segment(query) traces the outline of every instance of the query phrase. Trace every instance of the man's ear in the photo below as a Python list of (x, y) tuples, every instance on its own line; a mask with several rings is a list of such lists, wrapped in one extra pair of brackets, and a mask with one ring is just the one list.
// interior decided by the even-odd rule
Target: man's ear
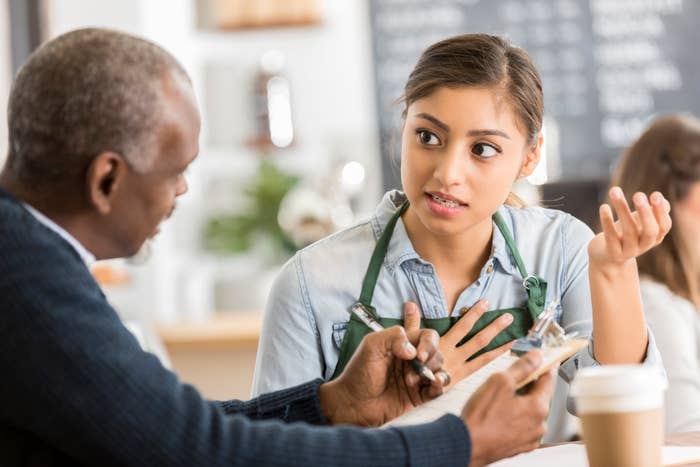
[(128, 168), (125, 161), (122, 156), (114, 152), (103, 152), (94, 158), (88, 167), (86, 179), (86, 187), (88, 202), (97, 209), (100, 214), (107, 214), (111, 211), (113, 201), (125, 175)]
[(535, 143), (528, 148), (525, 154), (522, 167), (518, 178), (523, 178), (531, 175), (537, 166), (541, 156), (541, 149), (544, 142), (544, 135), (540, 132), (537, 137)]

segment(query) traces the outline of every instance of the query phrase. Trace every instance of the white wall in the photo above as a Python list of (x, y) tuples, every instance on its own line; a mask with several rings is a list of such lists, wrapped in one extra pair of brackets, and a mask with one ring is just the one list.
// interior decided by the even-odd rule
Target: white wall
[[(210, 154), (224, 152), (222, 161), (241, 160), (252, 155), (244, 148), (243, 139), (251, 133), (252, 109), (246, 107), (250, 102), (250, 84), (260, 55), (271, 48), (281, 49), (287, 57), (287, 75), (291, 82), (294, 117), (299, 151), (305, 153), (306, 164), (319, 168), (333, 157), (351, 157), (367, 164), (369, 188), (361, 206), (365, 211), (379, 200), (381, 188), (380, 166), (371, 67), (368, 0), (324, 0), (323, 24), (310, 27), (230, 32), (204, 32), (196, 29), (196, 0), (48, 0), (49, 37), (77, 28), (89, 26), (112, 27), (144, 36), (159, 43), (179, 59), (192, 75), (203, 109), (203, 133), (199, 163)], [(134, 309), (166, 321), (174, 319), (175, 309), (183, 309), (177, 271), (197, 269), (186, 262), (196, 261), (201, 211), (206, 202), (197, 186), (197, 170), (192, 170), (189, 191), (181, 202), (175, 218), (165, 226), (155, 245), (153, 260), (138, 271), (131, 295)], [(222, 148), (220, 138), (212, 137), (215, 133), (226, 136), (227, 132), (239, 131), (241, 137), (226, 139), (227, 146)], [(223, 75), (207, 75), (211, 68), (223, 67)], [(212, 80), (224, 86), (209, 86)], [(194, 277), (193, 281), (200, 283), (202, 278)]]
[(0, 122), (0, 167), (4, 162), (7, 151), (7, 121), (6, 116), (7, 100), (12, 76), (9, 20), (8, 2), (2, 2), (0, 5), (0, 109), (1, 113)]

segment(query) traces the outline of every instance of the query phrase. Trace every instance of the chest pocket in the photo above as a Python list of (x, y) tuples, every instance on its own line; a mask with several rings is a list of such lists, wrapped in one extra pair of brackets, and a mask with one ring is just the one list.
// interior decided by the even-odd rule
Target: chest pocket
[(336, 349), (340, 350), (348, 325), (348, 321), (343, 321), (341, 322), (334, 322), (332, 325), (332, 337), (333, 343)]

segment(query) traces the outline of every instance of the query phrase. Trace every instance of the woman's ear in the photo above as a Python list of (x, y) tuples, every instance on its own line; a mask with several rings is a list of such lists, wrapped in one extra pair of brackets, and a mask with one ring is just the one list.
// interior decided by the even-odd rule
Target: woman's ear
[(118, 189), (127, 170), (126, 163), (124, 159), (118, 153), (112, 152), (103, 152), (93, 159), (88, 168), (86, 176), (86, 191), (88, 202), (97, 209), (100, 214), (107, 215), (112, 209), (113, 203)]
[(537, 137), (535, 143), (528, 148), (524, 156), (523, 163), (518, 178), (523, 178), (531, 175), (537, 166), (540, 159), (542, 146), (544, 142), (544, 135), (540, 132)]

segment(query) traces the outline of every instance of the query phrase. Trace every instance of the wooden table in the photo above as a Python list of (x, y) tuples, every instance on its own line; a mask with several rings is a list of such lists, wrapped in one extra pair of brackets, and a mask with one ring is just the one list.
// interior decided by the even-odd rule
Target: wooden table
[[(691, 446), (700, 447), (700, 431), (696, 432), (689, 432), (668, 434), (665, 438), (665, 445), (674, 446)], [(674, 466), (683, 467), (700, 467), (700, 462), (693, 462), (695, 463), (677, 464)], [(550, 444), (546, 443), (541, 447), (555, 446), (561, 444), (568, 444), (566, 443), (554, 443)], [(575, 441), (574, 444), (582, 444), (582, 441)]]
[[(667, 445), (680, 446), (700, 446), (700, 432), (688, 432), (684, 433), (676, 433), (667, 435), (665, 441)], [(684, 466), (693, 466), (700, 467), (700, 462), (696, 463), (682, 464)]]

